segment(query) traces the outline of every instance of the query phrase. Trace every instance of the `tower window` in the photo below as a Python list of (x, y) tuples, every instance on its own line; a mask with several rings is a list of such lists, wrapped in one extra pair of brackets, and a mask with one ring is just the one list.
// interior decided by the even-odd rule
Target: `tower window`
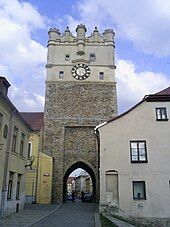
[(100, 72), (99, 74), (99, 78), (100, 80), (104, 80), (104, 72)]
[(64, 71), (59, 71), (59, 78), (62, 79), (63, 79), (64, 75)]
[(90, 61), (95, 61), (96, 60), (96, 56), (95, 53), (90, 53)]
[(70, 55), (68, 54), (65, 55), (65, 60), (68, 61), (69, 61), (70, 57)]

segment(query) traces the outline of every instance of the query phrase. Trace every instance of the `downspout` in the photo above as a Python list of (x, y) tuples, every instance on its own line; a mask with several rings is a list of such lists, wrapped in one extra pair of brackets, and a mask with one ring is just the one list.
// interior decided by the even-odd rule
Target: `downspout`
[(9, 130), (8, 130), (9, 132), (7, 140), (7, 144), (5, 158), (4, 172), (3, 181), (2, 194), (1, 201), (0, 218), (2, 219), (4, 216), (4, 210), (5, 202), (7, 187), (7, 183), (8, 167), (9, 161), (10, 149), (12, 138), (12, 129), (13, 125), (12, 120), (14, 115), (16, 111), (17, 110), (13, 109), (10, 117), (9, 124)]
[(97, 140), (97, 151), (98, 155), (97, 153), (98, 160), (97, 158), (98, 171), (97, 173), (98, 179), (98, 187), (97, 198), (96, 199), (98, 203), (99, 201), (100, 187), (100, 137), (98, 129), (99, 128), (95, 128), (95, 133)]
[(35, 203), (37, 203), (37, 198), (40, 191), (39, 189), (38, 191), (38, 185), (40, 186), (40, 184), (38, 184), (39, 174), (40, 176), (41, 174), (41, 165), (39, 170), (39, 168), (40, 162), (39, 164), (40, 160), (40, 150), (42, 150), (42, 128), (38, 134), (39, 138), (38, 150), (37, 157), (36, 173), (36, 181), (35, 196)]

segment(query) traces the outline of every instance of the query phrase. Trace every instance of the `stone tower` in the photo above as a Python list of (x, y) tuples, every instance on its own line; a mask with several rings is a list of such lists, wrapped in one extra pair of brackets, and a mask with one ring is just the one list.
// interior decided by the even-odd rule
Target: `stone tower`
[(70, 173), (79, 167), (84, 169), (89, 173), (92, 178), (94, 188), (93, 192), (95, 196), (99, 194), (98, 181), (99, 181), (98, 172), (99, 167), (98, 164), (99, 158), (96, 135), (94, 130), (95, 126), (105, 121), (109, 118), (117, 115), (116, 87), (115, 78), (114, 51), (114, 34), (113, 30), (108, 29), (101, 35), (96, 27), (91, 36), (86, 37), (86, 27), (81, 23), (76, 29), (77, 37), (72, 35), (68, 27), (62, 35), (57, 28), (50, 29), (49, 33), (47, 66), (45, 107), (44, 120), (44, 152), (50, 154), (54, 159), (52, 194), (53, 201), (62, 202), (64, 197), (66, 181)]

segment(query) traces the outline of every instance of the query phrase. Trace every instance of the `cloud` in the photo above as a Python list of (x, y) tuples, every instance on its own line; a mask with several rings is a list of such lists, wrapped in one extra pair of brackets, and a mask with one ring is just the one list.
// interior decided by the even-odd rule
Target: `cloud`
[(77, 5), (78, 13), (79, 11), (80, 20), (84, 22), (89, 27), (97, 25), (102, 29), (108, 27), (112, 26), (116, 31), (117, 36), (118, 36), (131, 41), (135, 44), (136, 47), (146, 53), (153, 54), (158, 57), (170, 56), (170, 12), (170, 0), (154, 0), (150, 1), (146, 0), (129, 0), (131, 1), (123, 0), (97, 0), (99, 1), (91, 0), (81, 0)]
[(45, 100), (43, 95), (40, 95), (36, 93), (32, 93), (32, 91), (27, 91), (20, 87), (20, 88), (14, 85), (12, 85), (9, 91), (10, 98), (13, 100), (15, 100), (14, 105), (17, 106), (18, 109), (24, 111), (38, 111), (43, 110), (44, 102)]
[[(30, 4), (26, 2), (21, 3), (16, 0), (1, 0), (0, 3), (0, 50), (0, 57), (1, 61), (0, 64), (0, 74), (6, 77), (10, 82), (12, 86), (9, 95), (11, 95), (11, 100), (19, 109), (23, 111), (23, 108), (28, 111), (39, 108), (42, 110), (43, 109), (42, 102), (34, 97), (31, 98), (31, 94), (35, 93), (40, 96), (42, 96), (44, 92), (45, 67), (44, 66), (46, 62), (47, 48), (43, 46), (32, 38), (32, 34), (36, 33), (40, 29), (46, 29), (46, 23), (44, 17), (40, 15), (38, 11)], [(30, 96), (23, 96), (24, 92), (29, 92)], [(18, 89), (16, 93), (16, 88)]]
[(128, 108), (129, 108), (138, 102), (146, 95), (155, 93), (169, 86), (170, 86), (170, 80), (165, 74), (161, 73), (154, 73), (150, 71), (138, 72), (136, 72), (136, 67), (134, 62), (128, 61), (126, 61), (121, 59), (117, 61), (116, 77), (118, 94), (119, 107), (119, 111), (121, 112)]

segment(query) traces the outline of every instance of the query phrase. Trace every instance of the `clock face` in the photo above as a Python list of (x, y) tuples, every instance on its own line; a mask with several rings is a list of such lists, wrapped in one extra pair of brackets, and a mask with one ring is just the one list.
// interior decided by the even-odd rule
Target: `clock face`
[(80, 63), (78, 64), (73, 67), (71, 73), (72, 71), (72, 75), (75, 79), (79, 80), (83, 80), (88, 78), (90, 74), (90, 68), (88, 67), (89, 66), (83, 63)]

